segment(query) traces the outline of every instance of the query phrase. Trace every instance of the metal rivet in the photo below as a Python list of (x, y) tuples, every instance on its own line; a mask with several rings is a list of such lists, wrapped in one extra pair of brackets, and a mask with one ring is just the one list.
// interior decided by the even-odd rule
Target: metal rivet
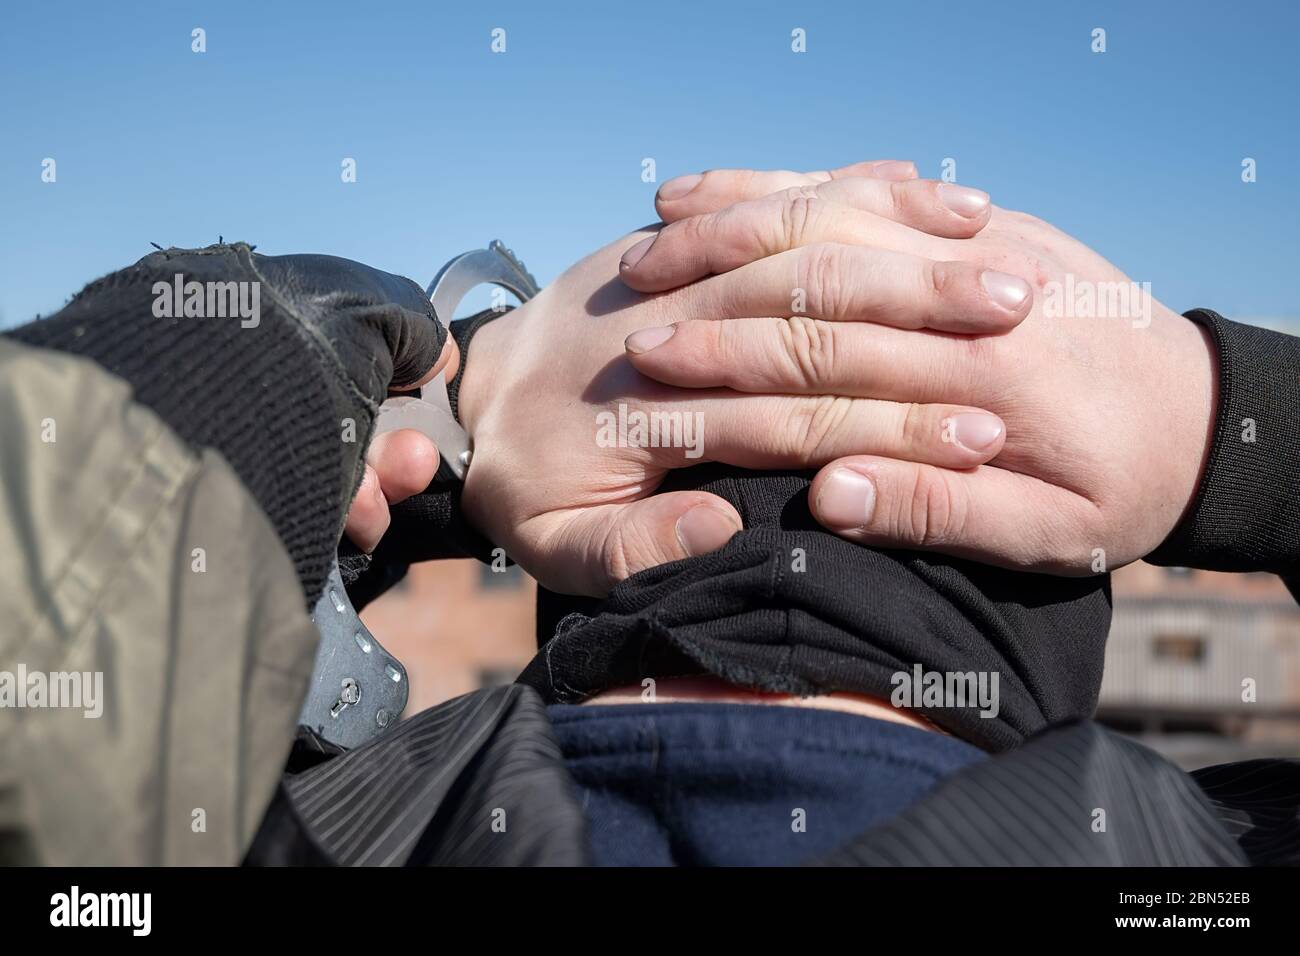
[(381, 728), (385, 728), (388, 724), (390, 720), (389, 712), (385, 709), (380, 708), (376, 714), (376, 723)]
[(346, 611), (346, 606), (340, 599), (335, 589), (331, 588), (328, 592), (329, 598), (338, 613), (342, 613)]
[(372, 649), (372, 643), (363, 631), (357, 631), (355, 635), (355, 641), (363, 653), (369, 654)]
[(391, 664), (387, 664), (386, 667), (386, 672), (388, 676), (394, 683), (399, 683), (402, 679), (401, 671)]
[(331, 718), (337, 718), (347, 707), (359, 703), (361, 696), (361, 689), (359, 684), (354, 678), (348, 677), (342, 680), (340, 694), (335, 704), (331, 707), (330, 714)]

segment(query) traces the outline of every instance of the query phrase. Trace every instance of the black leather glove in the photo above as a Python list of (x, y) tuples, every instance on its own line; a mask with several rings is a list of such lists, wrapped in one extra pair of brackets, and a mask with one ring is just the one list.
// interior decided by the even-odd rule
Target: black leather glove
[(423, 291), (412, 281), (344, 259), (321, 255), (261, 256), (242, 242), (193, 250), (169, 249), (148, 255), (132, 266), (91, 283), (57, 314), (5, 333), (26, 343), (86, 356), (133, 385), (136, 399), (156, 412), (181, 438), (223, 454), (271, 520), (295, 564), (308, 607), (313, 605), (331, 565), (349, 504), (363, 475), (364, 455), (377, 409), (391, 387), (414, 384), (435, 364), (447, 337)]
[[(442, 558), (474, 558), (486, 562), (494, 558), (493, 545), (466, 521), (460, 505), (462, 487), (459, 482), (441, 484), (436, 481), (425, 491), (390, 506), (391, 524), (372, 554), (363, 554), (345, 539), (340, 548), (340, 570), (354, 608), (359, 610), (404, 578), (410, 564)], [(451, 332), (459, 347), (460, 363), (458, 373), (448, 384), (448, 396), (453, 414), (458, 414), (459, 385), (470, 360), (472, 336), (483, 326), (511, 309), (487, 310), (451, 324)]]

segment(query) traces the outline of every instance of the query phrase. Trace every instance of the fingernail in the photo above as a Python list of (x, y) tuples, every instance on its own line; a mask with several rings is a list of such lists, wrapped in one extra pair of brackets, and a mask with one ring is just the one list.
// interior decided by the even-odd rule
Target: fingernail
[(676, 531), (679, 542), (690, 557), (710, 553), (725, 545), (740, 528), (735, 524), (734, 519), (709, 505), (699, 505), (688, 511), (677, 520)]
[(620, 262), (620, 271), (633, 268), (645, 255), (657, 237), (652, 236), (641, 240), (628, 249), (623, 255)]
[(880, 162), (872, 168), (873, 173), (879, 178), (891, 180), (906, 180), (914, 177), (916, 172), (914, 163), (910, 161), (891, 161)]
[(984, 270), (981, 275), (981, 285), (993, 301), (1008, 311), (1016, 311), (1030, 294), (1030, 288), (1027, 282), (1016, 276), (992, 270)]
[(993, 444), (1002, 433), (1004, 427), (1002, 421), (995, 416), (981, 413), (961, 413), (948, 420), (951, 424), (953, 437), (958, 444), (973, 451), (983, 451)]
[(667, 201), (679, 199), (691, 192), (703, 179), (703, 174), (695, 173), (670, 179), (661, 186), (658, 192), (658, 198)]
[(867, 476), (848, 468), (839, 468), (832, 472), (822, 484), (817, 503), (819, 519), (829, 527), (844, 530), (862, 529), (869, 523), (874, 510), (876, 494), (874, 483)]
[(942, 203), (956, 214), (965, 218), (973, 218), (983, 213), (989, 204), (990, 198), (988, 194), (980, 190), (948, 183), (941, 183), (937, 188), (937, 194)]
[(629, 335), (625, 340), (625, 349), (635, 354), (641, 354), (649, 351), (661, 345), (673, 336), (675, 330), (675, 326), (652, 327), (640, 330)]

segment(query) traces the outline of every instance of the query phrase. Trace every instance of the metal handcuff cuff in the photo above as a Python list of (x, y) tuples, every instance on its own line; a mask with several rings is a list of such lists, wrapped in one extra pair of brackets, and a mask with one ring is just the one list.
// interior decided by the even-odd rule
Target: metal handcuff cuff
[[(298, 720), (325, 741), (343, 748), (355, 748), (395, 725), (408, 700), (407, 675), (404, 666), (379, 644), (363, 623), (350, 602), (336, 560), (311, 616), (321, 638), (308, 693)], [(452, 413), (444, 374), (440, 374), (422, 387), (418, 394), (388, 398), (380, 407), (373, 434), (405, 428), (415, 429), (433, 440), (441, 457), (438, 480), (463, 480), (473, 457), (468, 435)], [(536, 281), (519, 260), (500, 241), (494, 240), (487, 248), (463, 253), (444, 265), (427, 289), (435, 319), (449, 329), (452, 316), (467, 292), (487, 283), (504, 289), (524, 303), (539, 292)]]

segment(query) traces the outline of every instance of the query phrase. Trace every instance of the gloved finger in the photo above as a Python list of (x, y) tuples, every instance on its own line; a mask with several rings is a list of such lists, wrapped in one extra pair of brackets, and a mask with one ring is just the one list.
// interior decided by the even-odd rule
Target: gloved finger
[(682, 218), (718, 210), (737, 202), (764, 197), (788, 188), (815, 184), (848, 177), (868, 177), (894, 181), (903, 181), (917, 177), (916, 165), (910, 161), (879, 160), (858, 163), (830, 170), (805, 172), (734, 169), (719, 169), (676, 177), (663, 183), (657, 192), (655, 202), (657, 213), (664, 222), (672, 222)]
[(925, 180), (895, 182), (859, 177), (793, 188), (763, 199), (741, 202), (718, 211), (675, 221), (627, 250), (620, 260), (620, 276), (627, 286), (642, 292), (658, 292), (684, 285), (703, 276), (727, 272), (761, 258), (816, 243), (874, 244), (893, 234), (894, 230), (882, 231), (882, 222), (891, 221), (937, 237), (967, 238), (979, 232), (989, 220), (991, 205), (987, 193), (962, 186)]
[(436, 319), (427, 294), (412, 280), (353, 261), (325, 255), (254, 256), (253, 260), (260, 273), (271, 282), (311, 302), (311, 310), (323, 333), (333, 344), (335, 353), (360, 388), (377, 401), (390, 388), (409, 387), (423, 379), (438, 360), (449, 333)]
[(436, 362), (419, 380), (409, 385), (395, 385), (389, 387), (394, 391), (408, 391), (421, 387), (440, 374), (444, 374), (444, 380), (450, 382), (458, 372), (460, 359), (458, 347), (454, 338), (448, 335)]
[(813, 514), (823, 525), (846, 539), (874, 546), (932, 550), (1010, 568), (1076, 576), (1091, 574), (1094, 550), (1100, 543), (1083, 530), (1096, 523), (1096, 506), (1079, 495), (1035, 478), (988, 465), (962, 472), (882, 458), (855, 456), (828, 464), (814, 480), (808, 496)]
[(427, 314), (404, 309), (393, 309), (381, 326), (392, 360), (392, 372), (389, 388), (393, 390), (404, 390), (416, 387), (430, 380), (458, 352), (446, 328), (434, 319), (431, 304)]
[[(525, 536), (543, 542), (540, 552), (526, 565), (546, 587), (565, 593), (603, 596), (617, 583), (638, 572), (667, 562), (709, 553), (725, 545), (743, 526), (736, 509), (722, 498), (704, 492), (684, 491), (654, 495), (631, 503), (603, 505), (541, 515), (524, 527)], [(555, 560), (554, 555), (563, 555), (565, 560)]]
[(348, 512), (344, 530), (347, 537), (359, 549), (367, 553), (373, 551), (387, 530), (391, 521), (388, 503), (384, 495), (379, 477), (372, 465), (366, 464), (360, 485)]
[(413, 495), (423, 492), (433, 480), (439, 466), (439, 453), (433, 441), (421, 432), (411, 429), (399, 429), (377, 435), (371, 441), (366, 457), (368, 465), (376, 474), (387, 504), (396, 504)]

